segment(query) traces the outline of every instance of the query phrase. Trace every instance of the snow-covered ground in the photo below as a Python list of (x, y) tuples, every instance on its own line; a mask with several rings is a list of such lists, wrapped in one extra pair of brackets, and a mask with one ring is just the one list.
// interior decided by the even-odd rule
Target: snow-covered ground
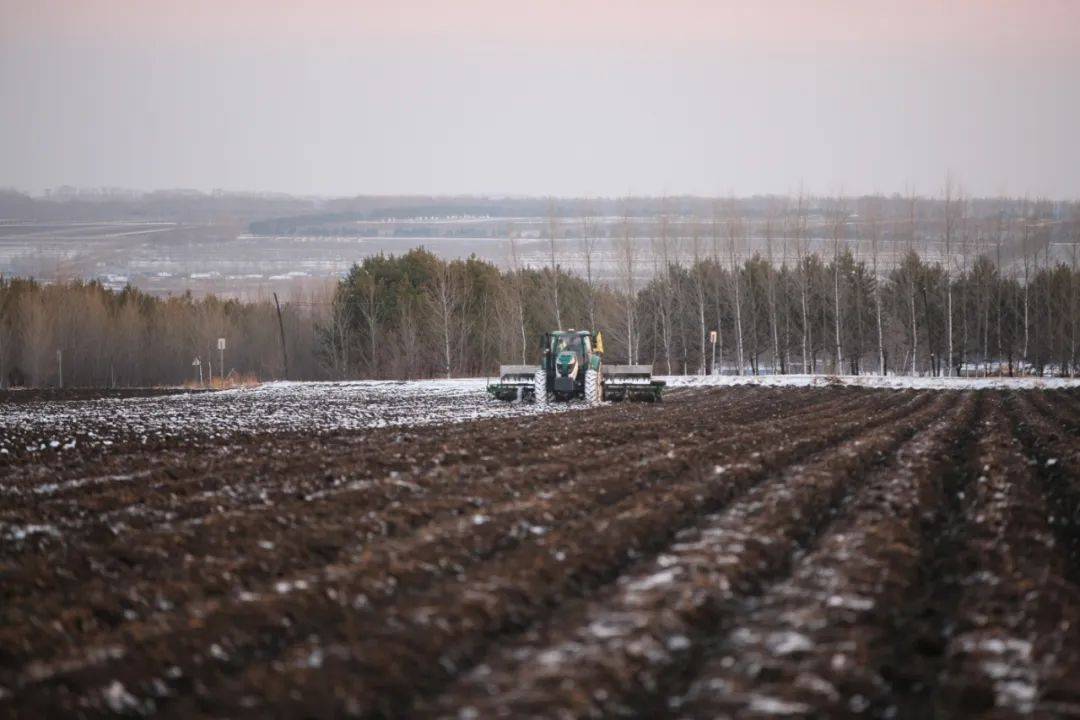
[[(226, 438), (260, 433), (293, 431), (317, 433), (394, 426), (429, 426), (491, 417), (512, 417), (584, 407), (584, 403), (538, 405), (495, 401), (484, 391), (486, 379), (338, 382), (274, 382), (255, 387), (207, 393), (70, 401), (45, 401), (22, 403), (0, 403), (0, 455), (53, 452), (125, 442), (148, 443), (177, 437)], [(959, 389), (1047, 389), (1080, 387), (1080, 379), (1040, 378), (950, 378), (891, 376), (762, 375), (756, 376), (672, 376), (664, 378), (671, 389), (682, 388), (751, 385), (782, 387), (828, 387), (842, 384), (872, 388)]]
[(272, 382), (255, 387), (205, 393), (133, 398), (0, 404), (0, 454), (61, 450), (88, 445), (107, 445), (121, 441), (147, 442), (176, 437), (226, 437), (267, 432), (299, 431), (312, 433), (394, 426), (427, 426), (491, 417), (512, 417), (584, 406), (580, 404), (543, 406), (494, 400), (485, 391), (486, 379), (338, 382)]
[(928, 389), (951, 390), (1000, 389), (1055, 389), (1080, 388), (1080, 379), (1058, 378), (1016, 377), (959, 378), (862, 375), (856, 376), (810, 375), (765, 375), (672, 376), (664, 377), (670, 387), (701, 387), (751, 385), (778, 387), (827, 387), (839, 385), (892, 389)]

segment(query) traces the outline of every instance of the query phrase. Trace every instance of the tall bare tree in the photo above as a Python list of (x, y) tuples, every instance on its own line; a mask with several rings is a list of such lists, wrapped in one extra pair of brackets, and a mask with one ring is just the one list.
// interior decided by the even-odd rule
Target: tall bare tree
[(629, 364), (634, 364), (637, 357), (636, 348), (637, 337), (636, 322), (636, 295), (637, 254), (636, 240), (633, 236), (630, 217), (627, 209), (623, 215), (620, 228), (620, 234), (616, 244), (617, 263), (624, 317), (626, 328), (627, 359)]
[(511, 272), (510, 283), (510, 291), (521, 342), (520, 349), (521, 364), (527, 364), (527, 349), (528, 345), (526, 330), (523, 268), (521, 263), (520, 254), (515, 231), (511, 228), (509, 234), (510, 268)]
[(378, 359), (378, 349), (380, 341), (380, 316), (383, 299), (375, 277), (361, 267), (360, 273), (357, 278), (359, 303), (358, 308), (367, 327), (367, 337), (366, 360), (371, 377), (378, 377), (379, 366)]
[[(918, 324), (916, 308), (917, 278), (913, 275), (909, 278), (908, 297), (912, 338), (911, 376), (915, 377), (918, 373)], [(917, 197), (913, 191), (908, 194), (907, 202), (908, 208), (908, 256), (915, 252), (915, 247), (917, 230), (916, 226), (917, 210)]]
[(1076, 377), (1078, 368), (1078, 324), (1080, 324), (1080, 277), (1078, 277), (1078, 261), (1080, 261), (1080, 202), (1074, 202), (1072, 208), (1071, 258), (1070, 293), (1070, 377)]
[(550, 268), (551, 276), (550, 280), (554, 315), (557, 328), (562, 329), (559, 289), (558, 247), (557, 243), (558, 233), (558, 222), (553, 198), (549, 201), (548, 212), (548, 237)]
[(712, 258), (714, 284), (713, 295), (717, 337), (717, 357), (712, 370), (713, 375), (718, 374), (718, 368), (722, 371), (724, 360), (723, 319), (723, 296), (722, 287), (723, 265), (721, 247), (721, 241), (719, 207), (718, 201), (714, 200), (712, 204), (711, 234), (712, 244), (711, 260)]
[(871, 244), (873, 288), (876, 320), (878, 355), (878, 372), (882, 375), (886, 374), (883, 318), (880, 287), (882, 280), (879, 267), (879, 251), (881, 239), (881, 198), (874, 196), (869, 199), (867, 207), (867, 221)]
[(807, 270), (808, 247), (806, 198), (801, 189), (798, 195), (795, 223), (796, 228), (795, 239), (798, 267), (798, 282), (800, 290), (800, 301), (802, 336), (801, 340), (803, 373), (816, 374), (816, 367), (810, 367), (810, 351), (812, 347), (811, 325), (809, 314), (809, 300), (808, 296), (810, 279)]
[(730, 259), (731, 279), (734, 298), (737, 375), (743, 375), (745, 368), (741, 303), (739, 251), (738, 245), (745, 232), (743, 221), (738, 211), (734, 198), (729, 198), (728, 225), (728, 246)]
[(837, 197), (831, 212), (830, 229), (833, 248), (834, 314), (835, 347), (834, 354), (835, 374), (844, 374), (841, 335), (842, 317), (840, 295), (840, 244), (844, 231), (847, 213), (841, 198)]
[(1021, 221), (1023, 269), (1023, 336), (1022, 357), (1026, 367), (1029, 363), (1030, 331), (1030, 272), (1033, 237), (1032, 229), (1035, 221), (1030, 217), (1029, 203), (1025, 198)]
[(597, 326), (595, 311), (595, 293), (594, 260), (597, 250), (598, 238), (596, 225), (593, 220), (591, 210), (586, 207), (582, 218), (582, 232), (580, 242), (580, 247), (585, 275), (587, 296), (586, 305), (589, 327), (593, 332)]
[[(960, 246), (960, 278), (968, 279), (971, 238), (971, 229), (967, 214), (967, 200), (962, 194), (957, 200), (957, 233)], [(970, 282), (965, 282), (960, 285), (960, 303), (961, 337), (959, 357), (954, 357), (952, 361), (955, 368), (962, 368), (966, 365), (969, 340), (968, 304), (970, 300)]]
[(455, 334), (458, 313), (461, 302), (461, 279), (454, 263), (442, 263), (435, 269), (433, 282), (427, 290), (427, 300), (434, 317), (442, 345), (443, 357), (443, 366), (446, 378), (450, 378), (453, 372), (452, 355), (452, 338)]
[(673, 338), (672, 315), (673, 296), (671, 278), (673, 255), (672, 240), (670, 232), (670, 219), (668, 213), (666, 197), (662, 201), (661, 211), (656, 230), (651, 241), (654, 276), (657, 280), (657, 291), (656, 295), (657, 315), (660, 325), (661, 341), (668, 375), (672, 374), (672, 342)]
[(700, 223), (694, 217), (692, 231), (692, 251), (693, 263), (691, 271), (691, 278), (696, 305), (699, 335), (699, 351), (700, 359), (698, 369), (698, 375), (705, 375), (707, 368), (707, 343), (706, 307), (707, 285), (705, 260), (702, 246), (701, 229)]
[(764, 228), (767, 262), (767, 297), (769, 316), (769, 322), (772, 339), (773, 351), (773, 373), (783, 373), (782, 357), (780, 352), (777, 292), (777, 277), (774, 253), (774, 236), (777, 220), (775, 203), (770, 203)]
[(945, 291), (947, 300), (945, 313), (946, 319), (947, 351), (947, 359), (945, 365), (945, 376), (951, 376), (954, 362), (953, 345), (953, 293), (951, 268), (953, 263), (952, 250), (953, 237), (955, 230), (955, 204), (953, 178), (951, 173), (947, 173), (945, 182), (944, 199), (944, 259), (943, 257)]
[[(997, 355), (999, 359), (1004, 356), (1004, 339), (1002, 322), (1006, 300), (1002, 287), (1002, 282), (995, 283), (993, 300), (996, 310), (996, 323)], [(995, 215), (994, 225), (995, 247), (995, 263), (1000, 277), (1005, 275), (1002, 263), (1002, 245), (1005, 234), (1005, 226), (1004, 209), (999, 207)], [(997, 373), (1000, 374), (1000, 366)]]

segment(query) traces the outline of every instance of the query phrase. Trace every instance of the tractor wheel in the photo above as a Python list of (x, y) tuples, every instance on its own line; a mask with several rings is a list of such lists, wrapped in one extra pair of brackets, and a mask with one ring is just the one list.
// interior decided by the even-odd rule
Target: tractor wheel
[(547, 399), (546, 374), (545, 369), (541, 368), (536, 371), (534, 378), (534, 402), (541, 405), (547, 405)]
[(596, 370), (590, 369), (586, 371), (584, 390), (585, 401), (590, 405), (595, 405), (600, 403), (600, 394), (601, 390), (599, 380), (599, 374)]

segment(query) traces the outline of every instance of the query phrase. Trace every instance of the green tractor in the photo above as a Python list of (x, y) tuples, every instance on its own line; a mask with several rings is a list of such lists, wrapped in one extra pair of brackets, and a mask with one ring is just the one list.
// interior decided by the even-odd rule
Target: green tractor
[(541, 338), (541, 356), (539, 365), (505, 365), (500, 367), (499, 383), (488, 385), (487, 390), (496, 399), (507, 401), (518, 400), (546, 403), (550, 400), (561, 402), (580, 399), (592, 404), (607, 400), (660, 401), (665, 382), (652, 379), (652, 365), (610, 365), (603, 362), (603, 340), (601, 334), (571, 329), (545, 333)]

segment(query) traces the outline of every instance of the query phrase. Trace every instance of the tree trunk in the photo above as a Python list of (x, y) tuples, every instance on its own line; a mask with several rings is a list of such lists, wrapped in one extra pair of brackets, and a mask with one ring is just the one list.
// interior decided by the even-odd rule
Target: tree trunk
[(952, 219), (952, 185), (951, 176), (947, 176), (945, 194), (945, 244), (944, 261), (945, 275), (944, 279), (947, 298), (946, 313), (947, 356), (945, 366), (945, 374), (951, 377), (953, 358), (953, 304), (951, 270), (952, 260), (951, 253)]
[(834, 280), (834, 324), (835, 338), (834, 371), (838, 374), (843, 374), (843, 363), (841, 337), (840, 275), (839, 264), (839, 244), (842, 227), (842, 214), (840, 208), (836, 208), (833, 222), (833, 236), (834, 256), (833, 260)]
[(1077, 352), (1078, 347), (1077, 340), (1078, 324), (1080, 324), (1080, 279), (1077, 274), (1078, 270), (1078, 254), (1080, 254), (1080, 204), (1074, 206), (1073, 215), (1073, 231), (1071, 265), (1070, 286), (1071, 321), (1070, 342), (1070, 377), (1076, 378), (1078, 361)]
[(803, 374), (813, 374), (813, 371), (809, 369), (811, 348), (809, 314), (807, 291), (808, 282), (806, 262), (806, 243), (805, 198), (801, 192), (798, 197), (796, 213), (796, 252), (798, 267), (798, 280), (800, 288), (801, 333), (802, 369)]
[(880, 214), (878, 199), (873, 199), (873, 211), (871, 221), (872, 253), (872, 268), (874, 288), (874, 296), (879, 364), (878, 369), (880, 375), (886, 375), (883, 326), (879, 270), (879, 247), (880, 235), (879, 212)]
[(551, 286), (555, 320), (556, 326), (560, 331), (562, 327), (559, 291), (559, 274), (557, 258), (557, 224), (553, 202), (549, 202), (549, 247), (551, 278)]
[(767, 287), (769, 305), (769, 319), (773, 345), (773, 373), (780, 372), (781, 365), (777, 309), (777, 299), (776, 276), (774, 262), (772, 242), (773, 238), (773, 220), (771, 214), (766, 223), (766, 243), (768, 268)]
[[(737, 374), (741, 376), (744, 372), (744, 358), (741, 313), (740, 273), (736, 256), (736, 240), (737, 230), (733, 212), (729, 220), (729, 248), (731, 265), (735, 315), (736, 349)], [(734, 202), (732, 202), (732, 210), (734, 210)]]

